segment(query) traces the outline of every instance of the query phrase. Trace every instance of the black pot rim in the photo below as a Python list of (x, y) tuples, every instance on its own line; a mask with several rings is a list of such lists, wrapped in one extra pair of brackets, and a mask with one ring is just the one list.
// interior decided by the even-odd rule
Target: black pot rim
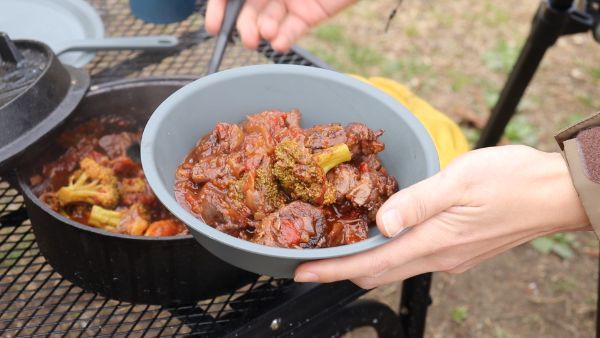
[[(111, 232), (76, 222), (68, 218), (53, 210), (37, 196), (32, 191), (27, 177), (24, 177), (23, 170), (16, 168), (17, 179), (21, 192), (26, 195), (27, 199), (34, 203), (48, 214), (62, 222), (81, 230), (95, 233), (102, 236), (117, 238), (125, 240), (137, 240), (162, 242), (181, 241), (187, 241), (194, 240), (193, 235), (183, 235), (163, 237), (155, 236), (139, 236), (120, 234)], [(156, 77), (129, 79), (114, 81), (92, 86), (83, 99), (89, 95), (96, 95), (111, 90), (132, 87), (139, 87), (151, 85), (157, 85), (172, 84), (183, 85), (197, 79), (196, 77), (184, 76), (176, 77)]]

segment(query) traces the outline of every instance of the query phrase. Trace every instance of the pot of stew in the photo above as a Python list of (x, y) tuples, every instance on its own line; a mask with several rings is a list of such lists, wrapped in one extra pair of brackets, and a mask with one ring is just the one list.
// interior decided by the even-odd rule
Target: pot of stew
[(139, 142), (144, 125), (157, 106), (171, 94), (191, 80), (184, 78), (170, 78), (121, 81), (103, 85), (89, 92), (69, 119), (46, 145), (43, 155), (32, 162), (22, 165), (17, 174), (19, 184), (40, 250), (53, 268), (64, 277), (78, 286), (110, 298), (138, 303), (169, 305), (193, 303), (198, 300), (214, 297), (242, 286), (254, 280), (257, 276), (221, 261), (198, 244), (185, 226), (165, 208), (150, 189), (141, 166), (139, 156)]

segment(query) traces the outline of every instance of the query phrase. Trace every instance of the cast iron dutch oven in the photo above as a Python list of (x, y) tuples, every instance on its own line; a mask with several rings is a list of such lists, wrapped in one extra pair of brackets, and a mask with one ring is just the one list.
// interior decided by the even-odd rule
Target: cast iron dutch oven
[[(30, 177), (40, 173), (43, 163), (58, 158), (65, 150), (52, 138), (44, 148), (44, 155), (34, 163), (22, 166), (18, 171), (18, 183), (23, 193), (27, 210), (40, 250), (52, 267), (64, 277), (84, 289), (96, 292), (110, 298), (139, 303), (171, 305), (192, 303), (198, 300), (216, 296), (240, 287), (255, 279), (256, 275), (236, 268), (218, 259), (198, 244), (191, 235), (171, 237), (147, 237), (116, 234), (77, 223), (52, 210), (33, 193), (29, 181)], [(143, 126), (158, 105), (167, 97), (189, 81), (189, 79), (149, 79), (118, 82), (105, 85), (87, 94), (67, 121), (60, 128), (61, 132), (67, 130), (92, 117), (115, 113), (132, 116)]]

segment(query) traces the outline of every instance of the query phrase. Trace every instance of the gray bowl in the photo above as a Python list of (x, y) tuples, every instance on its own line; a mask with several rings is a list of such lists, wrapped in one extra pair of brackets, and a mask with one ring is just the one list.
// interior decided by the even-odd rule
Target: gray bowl
[(301, 262), (349, 255), (371, 249), (389, 241), (372, 226), (368, 239), (354, 244), (330, 248), (314, 249), (291, 249), (270, 247), (249, 242), (223, 233), (204, 223), (177, 203), (173, 191), (175, 172), (177, 167), (194, 146), (199, 138), (213, 129), (218, 122), (240, 123), (247, 115), (270, 109), (289, 110), (296, 108), (301, 110), (303, 127), (334, 122), (345, 124), (352, 122), (361, 122), (373, 129), (385, 129), (382, 139), (386, 146), (380, 157), (388, 171), (397, 178), (400, 187), (409, 186), (434, 174), (439, 170), (438, 158), (433, 142), (423, 126), (408, 110), (390, 96), (363, 82), (336, 72), (304, 66), (280, 65), (257, 65), (227, 70), (199, 79), (175, 92), (158, 107), (148, 122), (143, 134), (141, 145), (142, 164), (150, 185), (162, 203), (177, 217), (187, 224), (196, 239), (213, 254), (233, 265), (256, 273), (278, 277), (292, 277), (295, 269)]

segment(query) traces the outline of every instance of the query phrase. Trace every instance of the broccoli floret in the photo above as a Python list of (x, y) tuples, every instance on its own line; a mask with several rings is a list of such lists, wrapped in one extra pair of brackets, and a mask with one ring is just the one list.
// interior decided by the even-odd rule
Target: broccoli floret
[(114, 208), (118, 202), (119, 196), (117, 185), (117, 179), (110, 168), (102, 166), (90, 158), (84, 158), (80, 163), (81, 169), (70, 176), (68, 185), (60, 188), (56, 195), (61, 205), (67, 205), (72, 203), (81, 202), (101, 206), (107, 208)]
[(144, 193), (146, 190), (146, 184), (144, 179), (140, 177), (136, 177), (134, 178), (123, 178), (122, 180), (120, 189), (123, 194), (132, 193)]
[(325, 173), (339, 164), (351, 160), (351, 154), (347, 146), (342, 144), (331, 147), (313, 156), (308, 149), (299, 144), (295, 140), (287, 139), (277, 145), (275, 151), (276, 161), (273, 168), (273, 173), (279, 181), (283, 189), (289, 193), (295, 199), (299, 199), (309, 203), (322, 204), (332, 204), (335, 200), (335, 192), (331, 184), (326, 179)]
[(96, 227), (103, 228), (111, 227), (116, 229), (124, 215), (123, 211), (118, 211), (106, 209), (101, 207), (97, 205), (93, 205), (88, 219), (88, 224)]
[(103, 166), (90, 157), (85, 157), (80, 162), (80, 167), (90, 178), (98, 180), (102, 182), (107, 182), (116, 181), (116, 177), (112, 169), (108, 167)]
[(133, 204), (130, 208), (123, 210), (112, 210), (106, 209), (97, 205), (93, 205), (88, 219), (88, 224), (100, 228), (132, 235), (143, 235), (150, 224), (148, 220), (149, 216), (148, 212), (144, 206), (140, 204)]
[(314, 159), (317, 163), (323, 170), (325, 174), (330, 170), (336, 166), (344, 162), (350, 161), (352, 154), (346, 144), (343, 143), (327, 148), (318, 154), (314, 155)]

